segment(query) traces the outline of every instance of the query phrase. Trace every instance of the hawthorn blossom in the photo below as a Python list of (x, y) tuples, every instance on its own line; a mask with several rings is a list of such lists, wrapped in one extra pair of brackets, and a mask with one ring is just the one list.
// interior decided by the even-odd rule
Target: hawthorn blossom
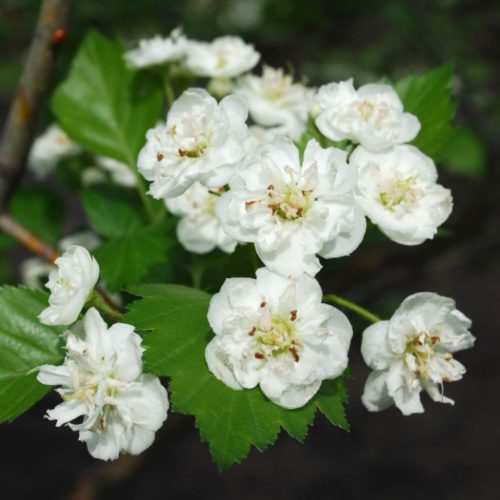
[(56, 124), (52, 124), (45, 130), (43, 134), (36, 138), (29, 153), (28, 164), (30, 168), (39, 178), (43, 178), (52, 172), (59, 162), (67, 158), (78, 155), (81, 151), (81, 148), (69, 138), (65, 132)]
[(417, 293), (405, 299), (393, 316), (389, 321), (381, 321), (367, 328), (363, 334), (361, 351), (366, 363), (374, 370), (367, 379), (362, 400), (367, 409), (371, 411), (380, 411), (394, 404), (406, 415), (424, 412), (419, 393), (426, 391), (435, 402), (454, 404), (453, 400), (443, 395), (443, 383), (460, 380), (466, 371), (463, 365), (453, 358), (453, 353), (472, 347), (476, 339), (468, 332), (472, 322), (456, 309), (454, 300), (431, 293)]
[(398, 95), (390, 85), (374, 84), (364, 85), (356, 91), (353, 85), (353, 79), (337, 83), (331, 83), (320, 87), (316, 96), (316, 102), (320, 109), (319, 114), (316, 118), (316, 124), (319, 130), (328, 138), (337, 141), (347, 139), (360, 144), (365, 148), (371, 150), (381, 150), (397, 144), (409, 142), (415, 138), (420, 129), (420, 123), (417, 117), (409, 113), (404, 112), (403, 105)]
[(135, 187), (137, 182), (134, 174), (130, 168), (127, 165), (112, 158), (100, 156), (96, 158), (97, 165), (109, 173), (113, 181), (118, 185), (126, 187)]
[(224, 192), (223, 188), (217, 191), (210, 190), (199, 183), (194, 183), (182, 196), (166, 200), (166, 205), (171, 212), (181, 217), (177, 227), (177, 236), (181, 244), (189, 251), (200, 254), (205, 254), (217, 248), (227, 253), (232, 253), (237, 245), (237, 241), (225, 233), (215, 213), (215, 205), (219, 195)]
[[(46, 260), (40, 257), (31, 257), (23, 261), (20, 265), (19, 271), (20, 275), (20, 281), (27, 286), (34, 288), (43, 288), (42, 283), (46, 281), (49, 274), (55, 267)], [(63, 252), (75, 245), (80, 245), (90, 251), (96, 248), (101, 242), (98, 236), (91, 231), (83, 231), (66, 236), (58, 242), (58, 248)]]
[(437, 183), (437, 172), (434, 162), (417, 148), (410, 145), (400, 145), (386, 151), (377, 153), (358, 147), (351, 156), (350, 163), (358, 169), (358, 180), (354, 193), (356, 201), (370, 219), (375, 224), (392, 240), (403, 245), (417, 245), (428, 239), (432, 239), (436, 233), (438, 228), (449, 216), (452, 210), (452, 193)]
[(233, 78), (242, 74), (253, 68), (258, 62), (260, 58), (260, 54), (254, 49), (253, 45), (245, 43), (241, 38), (234, 36), (224, 36), (215, 39), (211, 42), (205, 42), (193, 41), (189, 42), (186, 62), (185, 63), (188, 69), (197, 76), (216, 78)]
[(293, 140), (298, 140), (305, 130), (312, 102), (312, 91), (302, 84), (293, 82), (292, 76), (284, 74), (283, 69), (275, 69), (265, 65), (261, 76), (249, 74), (241, 78), (234, 93), (245, 98), (252, 119), (259, 125), (267, 127), (280, 126), (283, 130), (284, 134), (290, 136)]
[(128, 66), (133, 69), (141, 69), (147, 67), (161, 65), (171, 62), (178, 61), (185, 57), (188, 45), (188, 41), (182, 34), (182, 30), (178, 28), (171, 32), (170, 37), (163, 37), (159, 35), (149, 39), (140, 39), (138, 47), (125, 53), (124, 58)]
[(141, 173), (151, 184), (149, 194), (158, 199), (179, 196), (197, 180), (209, 187), (217, 188), (227, 183), (233, 174), (236, 164), (242, 160), (245, 154), (244, 142), (249, 134), (245, 122), (247, 118), (247, 109), (240, 97), (227, 96), (219, 103), (203, 89), (188, 89), (173, 104), (168, 114), (166, 124), (160, 124), (147, 132), (147, 142), (139, 154), (138, 167)]
[(231, 181), (231, 189), (220, 197), (217, 203), (216, 212), (225, 231), (240, 242), (253, 242), (259, 256), (268, 268), (288, 277), (298, 277), (304, 272), (313, 276), (322, 268), (316, 254), (326, 258), (338, 257), (348, 255), (358, 247), (364, 235), (366, 226), (364, 215), (354, 202), (352, 192), (356, 177), (356, 170), (347, 165), (345, 152), (335, 148), (324, 149), (314, 140), (308, 141), (301, 166), (298, 149), (290, 139), (278, 138), (274, 142), (258, 147), (254, 155), (250, 156)]
[(41, 312), (38, 317), (41, 322), (47, 325), (67, 325), (75, 322), (92, 292), (99, 276), (99, 267), (96, 261), (83, 246), (75, 246), (68, 248), (55, 262), (56, 268), (51, 271), (46, 286), (50, 291), (49, 306)]
[(287, 279), (262, 267), (256, 274), (256, 279), (246, 278), (231, 278), (226, 280), (219, 292), (212, 297), (208, 313), (208, 320), (215, 334), (205, 350), (205, 357), (209, 370), (220, 380), (233, 389), (249, 389), (259, 385), (265, 396), (278, 405), (291, 409), (298, 408), (306, 404), (319, 389), (322, 381), (339, 377), (347, 366), (348, 359), (347, 355), (352, 335), (352, 327), (344, 314), (334, 307), (322, 303), (322, 291), (318, 281), (304, 274), (297, 279)]
[[(89, 453), (95, 458), (106, 460), (117, 459), (121, 451), (135, 456), (149, 447), (154, 441), (155, 433), (166, 419), (169, 405), (167, 392), (156, 376), (142, 373), (142, 354), (141, 339), (130, 324), (117, 323), (108, 328), (96, 309), (90, 308), (82, 321), (65, 334), (66, 344), (66, 356), (62, 366), (44, 365), (39, 368), (38, 381), (43, 384), (61, 386), (57, 391), (63, 399), (62, 403), (47, 412), (47, 418), (56, 422), (56, 426), (68, 425), (71, 429), (79, 433), (79, 440), (86, 443)], [(77, 419), (79, 423), (71, 423)]]

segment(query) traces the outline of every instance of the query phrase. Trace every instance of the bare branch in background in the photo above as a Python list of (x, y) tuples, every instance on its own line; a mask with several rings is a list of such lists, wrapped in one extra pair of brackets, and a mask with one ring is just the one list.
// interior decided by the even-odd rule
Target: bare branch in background
[(73, 0), (43, 0), (37, 24), (34, 33), (25, 66), (5, 123), (2, 137), (0, 141), (0, 210), (5, 211), (10, 197), (23, 173), (27, 157), (33, 138), (37, 122), (49, 89), (52, 74), (59, 47), (64, 40), (66, 32), (66, 28)]

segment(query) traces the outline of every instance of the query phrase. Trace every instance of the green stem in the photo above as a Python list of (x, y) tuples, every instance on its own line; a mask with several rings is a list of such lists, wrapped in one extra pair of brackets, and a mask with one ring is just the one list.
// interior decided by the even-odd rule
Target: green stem
[(87, 306), (94, 307), (97, 309), (103, 314), (117, 321), (121, 321), (123, 314), (116, 310), (111, 307), (104, 299), (101, 294), (94, 290), (92, 294), (87, 302)]
[(144, 185), (143, 180), (136, 168), (137, 173), (136, 174), (136, 179), (137, 191), (140, 198), (145, 208), (149, 218), (152, 222), (156, 222), (157, 215), (152, 204), (151, 200), (147, 194)]
[(168, 73), (165, 73), (163, 77), (163, 81), (164, 91), (167, 102), (169, 108), (171, 107), (175, 100), (175, 93), (170, 79)]
[(323, 296), (323, 302), (333, 303), (354, 312), (365, 319), (370, 322), (375, 323), (379, 322), (382, 319), (360, 306), (344, 298), (333, 294)]

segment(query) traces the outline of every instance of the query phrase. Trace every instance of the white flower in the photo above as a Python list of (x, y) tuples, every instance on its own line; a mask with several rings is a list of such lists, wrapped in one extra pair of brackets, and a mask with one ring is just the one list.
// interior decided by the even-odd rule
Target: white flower
[(423, 154), (418, 148), (408, 145), (401, 145), (384, 152), (372, 153), (359, 146), (350, 157), (350, 164), (358, 168), (358, 178), (355, 194), (356, 201), (370, 219), (392, 240), (403, 245), (416, 245), (434, 237), (438, 227), (447, 219), (452, 210), (452, 201), (451, 192), (437, 183), (437, 171), (432, 159)]
[(99, 277), (99, 267), (96, 261), (85, 248), (78, 246), (72, 246), (64, 254), (55, 261), (57, 268), (51, 271), (46, 286), (51, 292), (49, 299), (49, 306), (41, 312), (38, 317), (41, 322), (48, 325), (67, 325), (73, 323), (78, 317), (91, 293)]
[(348, 359), (347, 355), (352, 334), (352, 327), (344, 314), (332, 306), (322, 303), (322, 292), (317, 280), (304, 275), (294, 280), (286, 279), (262, 267), (256, 274), (256, 279), (246, 278), (235, 278), (227, 279), (219, 292), (212, 297), (207, 318), (216, 335), (207, 346), (205, 356), (210, 371), (220, 380), (233, 389), (249, 389), (259, 385), (264, 394), (277, 405), (292, 409), (305, 405), (320, 388), (322, 380), (335, 378), (341, 375), (347, 365)]
[(453, 400), (444, 396), (442, 391), (443, 383), (460, 380), (466, 371), (463, 365), (454, 359), (452, 353), (471, 347), (476, 339), (468, 331), (472, 322), (455, 308), (455, 302), (451, 299), (432, 293), (417, 293), (405, 299), (390, 321), (381, 321), (367, 328), (363, 334), (361, 350), (366, 363), (374, 370), (367, 379), (362, 400), (367, 409), (371, 411), (380, 411), (394, 404), (406, 415), (424, 412), (420, 399), (420, 392), (425, 390), (434, 401), (453, 404)]
[(409, 113), (405, 113), (400, 98), (390, 85), (372, 84), (364, 85), (356, 91), (351, 80), (321, 86), (316, 96), (316, 101), (321, 110), (316, 119), (316, 125), (325, 136), (335, 141), (348, 139), (370, 150), (380, 150), (398, 144), (409, 142), (415, 138), (420, 129), (420, 123), (416, 116)]
[(36, 138), (30, 151), (28, 160), (28, 164), (31, 170), (40, 178), (46, 177), (57, 165), (62, 160), (70, 157), (75, 156), (81, 152), (81, 148), (71, 140), (61, 128), (57, 124), (52, 124), (45, 130), (43, 134)]
[(127, 187), (136, 187), (136, 178), (134, 174), (129, 167), (125, 164), (114, 159), (108, 157), (98, 156), (96, 159), (98, 165), (108, 172), (115, 183), (122, 186)]
[(203, 89), (188, 89), (176, 100), (169, 111), (166, 124), (159, 125), (147, 132), (147, 142), (139, 154), (138, 163), (139, 170), (146, 179), (152, 182), (149, 192), (155, 199), (177, 197), (197, 180), (208, 186), (217, 188), (227, 183), (232, 175), (236, 164), (241, 161), (245, 153), (244, 142), (248, 134), (246, 123), (247, 110), (241, 98), (234, 96), (227, 96), (219, 103)]
[(167, 64), (165, 63), (181, 60), (185, 56), (188, 45), (188, 41), (182, 34), (181, 30), (178, 28), (171, 32), (170, 37), (162, 37), (158, 35), (150, 39), (140, 39), (138, 48), (129, 51), (124, 54), (124, 58), (128, 66), (133, 69), (138, 69), (153, 66)]
[(251, 44), (246, 44), (241, 38), (233, 36), (224, 36), (214, 39), (211, 43), (193, 41), (189, 42), (186, 63), (187, 68), (197, 76), (217, 78), (232, 78), (240, 75), (252, 69), (259, 61), (260, 55)]
[(218, 195), (199, 183), (194, 183), (182, 196), (166, 200), (166, 205), (171, 212), (182, 217), (177, 226), (177, 236), (181, 244), (189, 251), (200, 254), (208, 253), (216, 248), (228, 253), (232, 253), (237, 245), (237, 241), (225, 233), (215, 213), (215, 206)]
[(216, 212), (225, 231), (240, 242), (254, 242), (258, 254), (266, 266), (282, 275), (296, 277), (305, 272), (314, 276), (321, 267), (316, 254), (328, 258), (344, 256), (355, 250), (363, 238), (366, 226), (364, 215), (354, 202), (352, 195), (352, 189), (356, 179), (355, 170), (346, 164), (346, 153), (336, 148), (322, 149), (315, 140), (309, 141), (305, 149), (303, 162), (301, 167), (298, 148), (289, 139), (279, 138), (272, 143), (260, 146), (254, 155), (249, 158), (232, 180), (231, 189), (217, 200)]
[(257, 124), (268, 127), (273, 126), (281, 126), (284, 134), (295, 140), (299, 139), (305, 130), (312, 102), (312, 91), (300, 83), (293, 83), (292, 76), (284, 74), (283, 69), (274, 69), (268, 66), (264, 66), (262, 76), (246, 75), (239, 81), (235, 93), (245, 98), (251, 117)]
[[(108, 328), (96, 309), (92, 308), (85, 314), (83, 325), (79, 323), (70, 331), (66, 332), (66, 357), (62, 366), (42, 365), (37, 380), (43, 384), (61, 386), (57, 391), (64, 401), (53, 409), (47, 412), (47, 419), (56, 421), (57, 426), (67, 425), (73, 430), (79, 432), (79, 440), (86, 443), (89, 452), (93, 457), (104, 460), (116, 459), (122, 451), (136, 456), (150, 446), (154, 440), (155, 433), (166, 419), (169, 405), (167, 392), (156, 376), (142, 373), (142, 355), (141, 338), (135, 333), (132, 325), (117, 323)], [(78, 418), (79, 423), (70, 423)]]

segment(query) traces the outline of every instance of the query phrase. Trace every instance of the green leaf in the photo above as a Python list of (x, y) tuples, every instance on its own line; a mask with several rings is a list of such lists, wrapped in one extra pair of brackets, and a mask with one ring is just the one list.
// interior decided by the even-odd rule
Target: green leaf
[(99, 264), (103, 281), (111, 292), (117, 291), (125, 286), (137, 284), (145, 277), (152, 266), (166, 261), (168, 256), (167, 251), (173, 243), (165, 233), (165, 225), (142, 227), (121, 237), (112, 239), (100, 246), (93, 253)]
[(95, 188), (82, 192), (81, 198), (85, 212), (92, 228), (98, 233), (105, 237), (114, 238), (120, 237), (132, 234), (144, 224), (144, 219), (141, 215), (142, 208), (134, 205), (133, 201), (124, 197), (122, 190), (118, 193), (114, 190)]
[(32, 373), (33, 369), (43, 364), (60, 364), (64, 358), (60, 345), (60, 334), (63, 329), (43, 325), (38, 321), (37, 316), (47, 305), (47, 294), (41, 291), (22, 287), (13, 287), (5, 286), (0, 289), (0, 422), (10, 421), (28, 409), (46, 394), (51, 388), (37, 382), (36, 373)]
[(443, 154), (443, 161), (445, 166), (451, 171), (456, 174), (475, 178), (479, 178), (484, 174), (486, 166), (486, 152), (485, 147), (479, 136), (470, 129), (465, 127), (458, 127), (454, 129), (449, 141), (445, 146)]
[(96, 31), (91, 31), (86, 36), (72, 63), (68, 78), (57, 87), (52, 99), (52, 109), (62, 127), (71, 138), (93, 153), (113, 158), (135, 168), (137, 155), (144, 143), (146, 131), (154, 125), (159, 116), (162, 104), (162, 97), (160, 89), (156, 88), (147, 95), (139, 95), (134, 84), (136, 74), (126, 67), (123, 58), (123, 50), (119, 43), (107, 39)]
[(276, 440), (281, 428), (285, 429), (289, 435), (302, 441), (313, 421), (316, 409), (320, 409), (334, 425), (347, 429), (343, 406), (346, 396), (342, 379), (325, 381), (317, 395), (305, 407), (295, 410), (287, 410), (272, 403), (257, 389), (236, 391), (229, 388), (219, 381), (209, 372), (205, 362), (204, 352), (207, 344), (213, 336), (206, 318), (211, 295), (197, 290), (177, 285), (142, 285), (129, 288), (129, 292), (143, 298), (132, 303), (124, 319), (144, 333), (144, 358), (146, 371), (171, 378), (170, 389), (174, 411), (194, 415), (203, 440), (209, 443), (211, 453), (220, 468), (225, 468), (242, 460), (249, 452), (252, 445), (262, 451)]
[(51, 245), (55, 245), (59, 239), (60, 231), (63, 219), (65, 213), (63, 200), (59, 195), (48, 188), (30, 185), (23, 185), (17, 190), (12, 199), (10, 205), (11, 213), (14, 219), (45, 242)]
[(435, 159), (439, 159), (443, 147), (448, 141), (451, 131), (450, 123), (455, 110), (455, 104), (451, 98), (451, 79), (453, 75), (453, 67), (450, 63), (420, 75), (409, 76), (395, 83), (395, 88), (402, 100), (405, 110), (417, 116), (421, 124), (421, 130), (412, 144), (419, 148), (425, 153)]

